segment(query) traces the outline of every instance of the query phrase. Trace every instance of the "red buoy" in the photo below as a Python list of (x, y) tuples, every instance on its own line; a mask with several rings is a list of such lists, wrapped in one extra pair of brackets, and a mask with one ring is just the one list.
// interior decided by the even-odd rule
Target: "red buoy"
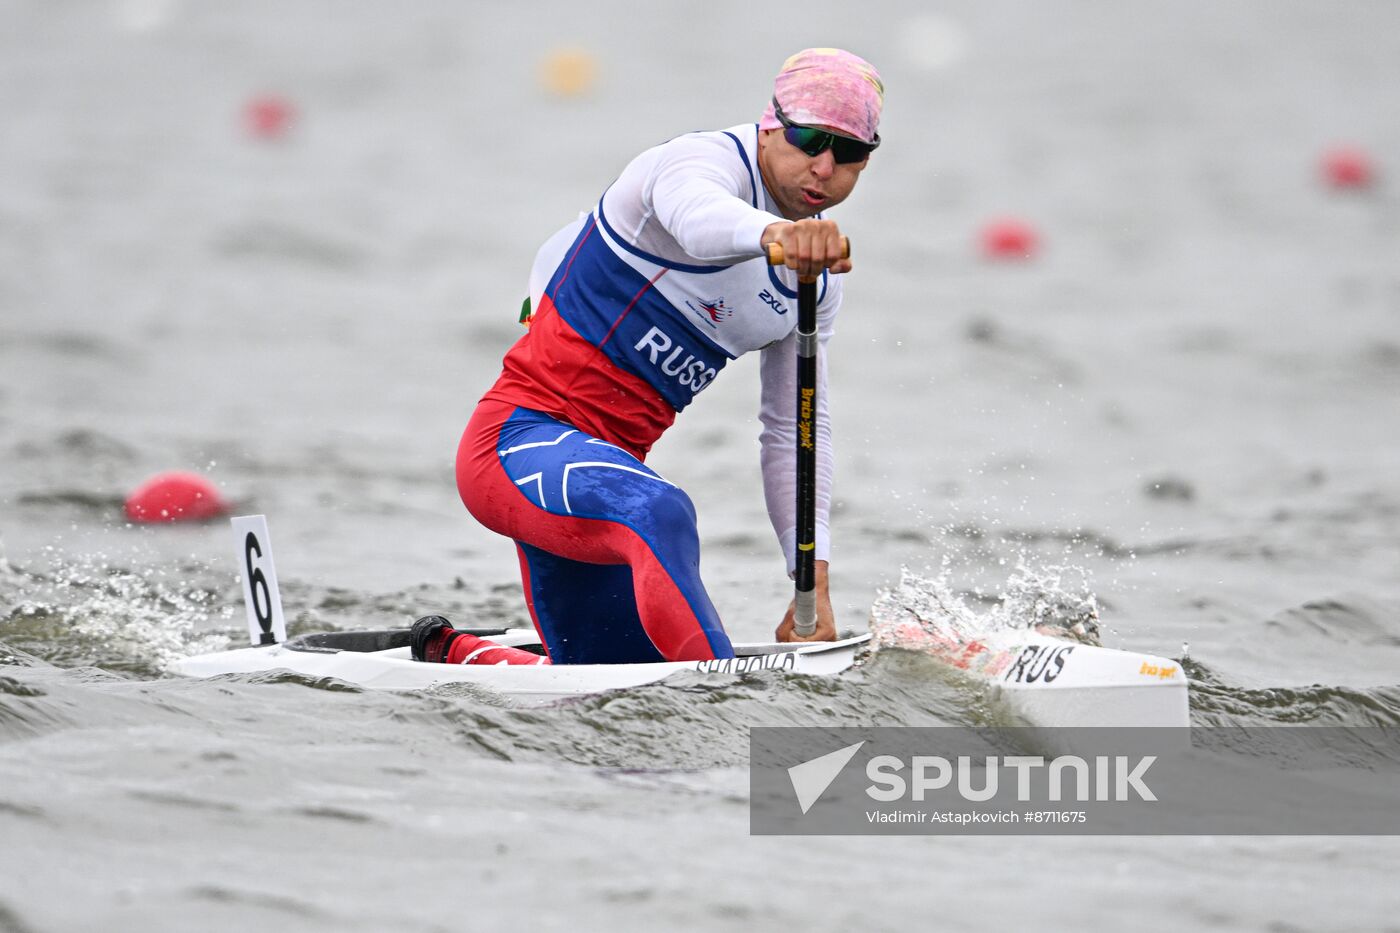
[(1373, 161), (1368, 153), (1358, 147), (1344, 146), (1331, 149), (1324, 154), (1321, 161), (1321, 170), (1325, 181), (1332, 187), (1342, 189), (1357, 189), (1369, 187), (1374, 182), (1375, 170)]
[(982, 251), (986, 257), (997, 259), (1015, 259), (1022, 260), (1030, 258), (1038, 248), (1039, 238), (1035, 229), (1025, 222), (1014, 218), (1004, 218), (989, 223), (982, 229), (981, 236)]
[(228, 506), (212, 483), (201, 475), (187, 472), (170, 472), (156, 475), (140, 486), (127, 497), (124, 510), (129, 521), (142, 523), (153, 523), (206, 520), (227, 514)]
[(275, 95), (260, 95), (249, 100), (245, 105), (243, 113), (245, 128), (250, 135), (262, 139), (273, 139), (282, 137), (288, 130), (296, 115), (296, 111), (292, 104), (285, 99)]

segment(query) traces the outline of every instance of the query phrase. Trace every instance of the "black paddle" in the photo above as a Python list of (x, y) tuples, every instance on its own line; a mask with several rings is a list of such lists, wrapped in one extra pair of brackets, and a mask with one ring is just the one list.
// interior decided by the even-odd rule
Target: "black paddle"
[[(812, 635), (816, 628), (815, 560), (816, 506), (816, 453), (815, 418), (817, 407), (817, 276), (799, 276), (797, 340), (798, 364), (796, 463), (796, 495), (797, 515), (795, 593), (795, 633), (803, 638)], [(785, 260), (781, 246), (775, 243), (767, 247), (769, 265), (783, 265)], [(849, 240), (843, 237), (843, 258), (850, 258)]]

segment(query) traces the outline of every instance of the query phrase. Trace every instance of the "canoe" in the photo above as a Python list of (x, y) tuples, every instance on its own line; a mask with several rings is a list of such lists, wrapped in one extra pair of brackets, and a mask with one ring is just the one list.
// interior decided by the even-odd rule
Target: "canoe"
[[(199, 677), (287, 670), (311, 677), (330, 677), (369, 689), (424, 690), (451, 684), (473, 684), (530, 705), (652, 684), (683, 671), (722, 678), (750, 672), (771, 671), (829, 677), (853, 665), (858, 648), (870, 640), (868, 633), (834, 642), (735, 644), (736, 658), (710, 660), (622, 664), (522, 665), (445, 664), (414, 661), (410, 655), (407, 629), (320, 633), (295, 637), (281, 643), (241, 648), (184, 658), (170, 666), (170, 673)], [(535, 632), (525, 629), (470, 629), (471, 633), (505, 645), (538, 650), (539, 640)]]

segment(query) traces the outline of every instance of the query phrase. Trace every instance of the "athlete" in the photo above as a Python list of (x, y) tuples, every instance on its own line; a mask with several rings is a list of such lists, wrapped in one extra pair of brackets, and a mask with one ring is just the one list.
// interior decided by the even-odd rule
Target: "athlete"
[[(825, 398), (825, 352), (842, 295), (840, 274), (853, 267), (842, 255), (842, 231), (824, 213), (848, 198), (877, 145), (884, 86), (872, 65), (844, 50), (810, 48), (787, 59), (775, 80), (773, 97), (758, 123), (681, 136), (635, 157), (590, 211), (545, 242), (532, 269), (527, 333), (508, 351), (498, 382), (480, 400), (460, 442), (455, 473), (464, 505), (483, 525), (516, 541), (527, 605), (548, 657), (500, 646), (456, 630), (439, 615), (417, 620), (411, 640), (415, 659), (451, 663), (620, 663), (733, 658), (733, 648), (700, 579), (696, 514), (687, 494), (643, 463), (654, 442), (730, 360), (750, 351), (761, 351), (761, 462), (768, 510), (791, 572), (795, 569), (796, 278), (819, 274), (817, 452), (816, 633), (796, 635), (792, 605), (776, 632), (779, 641), (833, 640), (835, 623), (828, 590), (831, 441)], [(782, 247), (786, 268), (769, 267), (764, 250), (774, 242)]]

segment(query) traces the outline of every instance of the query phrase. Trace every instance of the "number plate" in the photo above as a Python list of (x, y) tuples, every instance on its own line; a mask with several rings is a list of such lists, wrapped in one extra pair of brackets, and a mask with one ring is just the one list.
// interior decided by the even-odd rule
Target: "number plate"
[(269, 645), (286, 641), (287, 635), (275, 569), (272, 559), (267, 521), (264, 515), (234, 516), (231, 521), (237, 542), (237, 559), (242, 581), (250, 638), (253, 645)]

